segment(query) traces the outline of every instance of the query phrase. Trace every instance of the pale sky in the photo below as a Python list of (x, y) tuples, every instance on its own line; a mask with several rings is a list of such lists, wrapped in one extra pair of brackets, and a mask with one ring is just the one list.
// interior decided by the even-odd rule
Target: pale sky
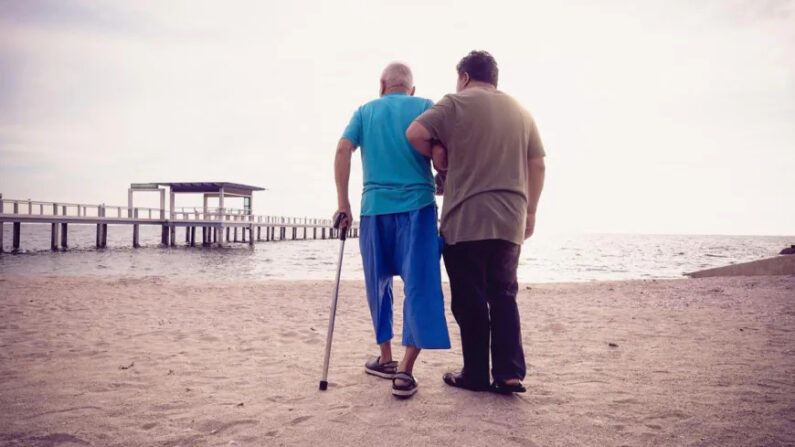
[[(500, 66), (500, 89), (516, 97), (535, 116), (547, 151), (547, 183), (539, 208), (537, 235), (557, 232), (795, 234), (795, 2), (754, 0), (676, 1), (401, 1), (265, 2), (0, 0), (0, 192), (8, 198), (126, 205), (126, 189), (131, 182), (170, 181), (229, 181), (263, 186), (270, 190), (255, 195), (255, 213), (289, 216), (330, 217), (336, 205), (332, 166), (335, 145), (355, 108), (377, 96), (380, 71), (392, 60), (406, 61), (413, 69), (418, 95), (436, 100), (455, 89), (455, 63), (473, 48), (491, 51)], [(357, 214), (361, 190), (361, 163), (355, 154), (350, 196)], [(155, 204), (155, 197), (142, 197), (141, 205)], [(199, 204), (198, 198), (177, 205)]]

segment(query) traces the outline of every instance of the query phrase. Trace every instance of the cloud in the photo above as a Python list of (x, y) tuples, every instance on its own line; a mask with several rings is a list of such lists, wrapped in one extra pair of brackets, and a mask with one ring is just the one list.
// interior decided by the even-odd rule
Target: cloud
[(77, 32), (90, 32), (103, 35), (124, 34), (140, 34), (153, 29), (152, 23), (134, 10), (121, 8), (122, 3), (81, 1), (41, 0), (4, 0), (0, 5), (0, 17), (6, 26), (12, 24), (29, 27)]

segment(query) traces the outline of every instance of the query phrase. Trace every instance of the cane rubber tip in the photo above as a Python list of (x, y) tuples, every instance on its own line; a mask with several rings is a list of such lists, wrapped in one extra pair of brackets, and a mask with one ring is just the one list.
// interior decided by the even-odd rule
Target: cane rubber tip
[(328, 386), (328, 382), (326, 381), (320, 381), (319, 388), (319, 390), (324, 391), (326, 390)]

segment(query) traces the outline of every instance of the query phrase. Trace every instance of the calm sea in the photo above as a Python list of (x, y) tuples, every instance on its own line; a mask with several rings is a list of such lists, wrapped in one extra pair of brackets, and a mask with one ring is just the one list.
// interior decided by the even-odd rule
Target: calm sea
[[(95, 226), (71, 225), (69, 231), (70, 249), (54, 253), (49, 250), (49, 224), (22, 224), (22, 253), (14, 255), (7, 253), (0, 255), (0, 273), (26, 275), (101, 275), (160, 276), (192, 280), (230, 280), (300, 279), (321, 280), (334, 279), (339, 245), (337, 240), (266, 242), (258, 243), (252, 248), (244, 244), (235, 244), (228, 248), (159, 248), (159, 227), (141, 227), (141, 249), (131, 249), (131, 226), (109, 226), (108, 248), (100, 251), (94, 248)], [(783, 248), (795, 243), (795, 236), (656, 235), (586, 234), (556, 235), (538, 234), (524, 244), (519, 269), (520, 282), (555, 282), (667, 278), (679, 278), (686, 272), (774, 256)], [(343, 279), (362, 280), (363, 274), (357, 239), (350, 239), (346, 244), (342, 274)], [(4, 250), (11, 250), (11, 224), (4, 224)], [(177, 240), (184, 244), (184, 230), (178, 229)]]

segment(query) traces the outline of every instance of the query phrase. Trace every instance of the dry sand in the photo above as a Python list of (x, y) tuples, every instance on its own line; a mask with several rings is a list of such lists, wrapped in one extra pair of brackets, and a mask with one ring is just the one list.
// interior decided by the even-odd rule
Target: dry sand
[[(795, 276), (603, 283), (522, 285), (519, 299), (529, 366), (528, 394), (509, 397), (451, 389), (441, 382), (442, 373), (459, 365), (460, 347), (456, 325), (448, 314), (454, 343), (452, 351), (424, 351), (415, 371), (422, 387), (414, 398), (403, 402), (389, 395), (389, 381), (365, 375), (361, 367), (368, 356), (376, 353), (361, 282), (347, 282), (342, 285), (328, 392), (317, 392), (332, 284), (328, 282), (287, 282), (190, 284), (155, 278), (0, 277), (0, 445), (193, 446), (215, 445), (534, 446), (770, 446), (795, 444)], [(395, 309), (403, 305), (399, 292)]]

